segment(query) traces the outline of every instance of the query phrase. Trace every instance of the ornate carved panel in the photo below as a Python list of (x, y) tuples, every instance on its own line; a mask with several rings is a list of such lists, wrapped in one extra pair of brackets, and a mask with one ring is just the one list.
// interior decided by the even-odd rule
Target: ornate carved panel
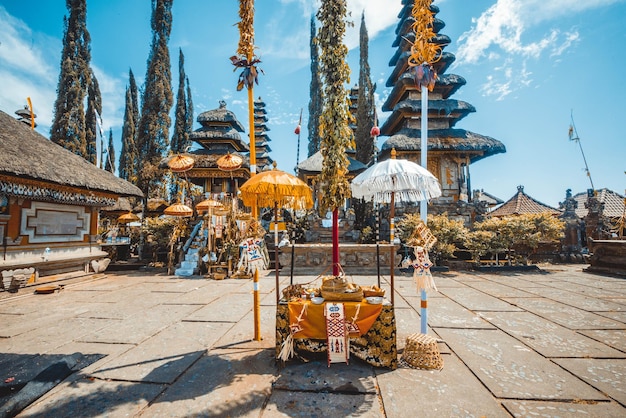
[(83, 207), (57, 204), (42, 202), (32, 202), (30, 209), (22, 209), (21, 226), (20, 234), (28, 236), (30, 243), (38, 243), (61, 242), (83, 241), (85, 236), (89, 234), (91, 213), (86, 213)]

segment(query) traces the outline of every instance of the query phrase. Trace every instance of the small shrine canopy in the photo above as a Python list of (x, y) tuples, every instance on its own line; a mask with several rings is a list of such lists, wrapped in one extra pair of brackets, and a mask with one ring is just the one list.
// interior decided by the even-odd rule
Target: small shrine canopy
[[(307, 174), (317, 174), (321, 173), (322, 169), (323, 157), (320, 151), (318, 151), (310, 157), (300, 163), (297, 167), (300, 173)], [(349, 174), (355, 176), (366, 169), (367, 169), (367, 166), (359, 161), (347, 155), (349, 163), (348, 170)]]
[[(604, 205), (603, 211), (602, 215), (611, 218), (619, 218), (624, 216), (626, 203), (625, 202), (625, 197), (611, 190), (604, 188), (605, 189), (596, 190), (596, 197), (599, 202)], [(588, 213), (588, 210), (585, 205), (588, 198), (588, 192), (582, 192), (584, 193), (579, 193), (573, 196), (577, 203), (577, 207), (575, 210), (576, 215), (581, 219), (586, 217)]]
[(499, 205), (505, 202), (497, 197), (491, 194), (486, 192), (482, 189), (480, 190), (474, 190), (473, 194), (473, 198), (475, 201), (486, 202), (487, 206), (491, 208)]
[(490, 212), (490, 216), (500, 217), (527, 214), (532, 214), (549, 213), (556, 216), (562, 214), (559, 210), (540, 202), (524, 193), (524, 186), (518, 186), (518, 191), (512, 198), (496, 209)]

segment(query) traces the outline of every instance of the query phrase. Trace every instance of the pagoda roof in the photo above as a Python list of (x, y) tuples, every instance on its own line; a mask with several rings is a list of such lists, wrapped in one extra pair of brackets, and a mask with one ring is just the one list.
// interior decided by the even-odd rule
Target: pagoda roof
[[(419, 91), (414, 78), (410, 73), (404, 73), (398, 81), (396, 82), (382, 107), (382, 111), (391, 111), (396, 104), (396, 103), (400, 101), (406, 91), (411, 90)], [(466, 84), (466, 80), (461, 76), (454, 74), (445, 74), (437, 78), (433, 92), (441, 94), (443, 99), (447, 99), (459, 90), (463, 86)]]
[[(82, 157), (73, 153), (33, 130), (27, 125), (4, 112), (0, 111), (0, 175), (7, 177), (38, 181), (50, 183), (56, 186), (70, 186), (82, 189), (85, 195), (90, 195), (89, 191), (109, 193), (120, 196), (137, 197), (143, 197), (141, 190), (131, 183), (118, 177), (114, 174), (99, 168)], [(46, 196), (40, 196), (39, 200), (51, 200)], [(76, 201), (75, 204), (82, 205), (83, 201)]]
[(203, 112), (198, 115), (197, 120), (203, 127), (211, 129), (215, 126), (221, 126), (225, 124), (233, 128), (239, 132), (245, 132), (245, 128), (238, 120), (233, 112), (227, 109), (225, 103), (221, 102), (219, 108)]
[[(313, 173), (321, 173), (322, 169), (323, 157), (321, 151), (318, 151), (310, 157), (298, 164), (297, 169), (302, 172)], [(356, 174), (367, 169), (367, 166), (359, 161), (347, 155), (348, 161), (349, 161), (348, 172)]]
[[(399, 46), (399, 40), (402, 36), (413, 32), (413, 25), (415, 22), (415, 20), (411, 13), (411, 7), (406, 7), (403, 11), (408, 9), (408, 13), (401, 13), (400, 19), (401, 19), (396, 28), (395, 33), (398, 35), (392, 46)], [(436, 34), (440, 32), (445, 26), (445, 22), (440, 19), (435, 17), (433, 20), (433, 32)]]
[[(389, 62), (389, 66), (394, 66), (394, 68), (386, 83), (386, 87), (393, 87), (396, 81), (401, 78), (404, 73), (408, 73), (409, 70), (407, 62), (408, 58), (410, 55), (410, 51), (400, 51), (399, 49)], [(454, 54), (443, 51), (438, 56), (439, 60), (432, 65), (434, 67), (438, 75), (444, 74), (456, 58)]]
[[(626, 204), (623, 196), (609, 189), (604, 188), (595, 191), (597, 200), (604, 205), (603, 214), (601, 215), (612, 218), (618, 218), (624, 216), (625, 212), (625, 206)], [(577, 207), (574, 212), (581, 218), (587, 217), (588, 210), (585, 206), (587, 199), (587, 192), (579, 193), (573, 196), (577, 203)]]
[(261, 143), (257, 143), (256, 146), (255, 150), (259, 149), (263, 149), (269, 152), (273, 151), (272, 150), (270, 146), (265, 142)]
[[(506, 152), (505, 146), (499, 141), (493, 138), (461, 129), (428, 130), (428, 151), (448, 151), (465, 152), (469, 154), (472, 163), (486, 157), (500, 153)], [(404, 128), (385, 141), (381, 149), (381, 154), (386, 155), (394, 148), (398, 151), (410, 151), (417, 152), (421, 151), (421, 130)]]
[[(395, 66), (398, 60), (404, 52), (410, 55), (411, 48), (413, 43), (415, 39), (415, 33), (410, 33), (399, 38), (399, 44), (393, 46), (397, 46), (396, 51), (390, 60), (389, 63), (390, 66)], [(438, 34), (432, 38), (432, 42), (440, 45), (442, 50), (449, 44), (452, 42), (448, 35)], [(439, 66), (436, 61), (433, 65), (439, 73), (444, 72), (439, 70)]]
[(518, 186), (518, 192), (513, 197), (489, 214), (491, 216), (500, 217), (527, 214), (534, 214), (549, 213), (553, 215), (559, 215), (561, 211), (539, 201), (524, 193), (524, 186)]
[(190, 134), (190, 139), (196, 142), (206, 149), (210, 149), (214, 147), (218, 144), (230, 144), (235, 152), (248, 151), (249, 149), (248, 145), (241, 139), (241, 137), (237, 131), (231, 128), (221, 129), (203, 127), (195, 131)]
[[(437, 99), (433, 100), (428, 100), (428, 118), (433, 120), (440, 119), (448, 119), (451, 127), (469, 114), (476, 111), (473, 105), (466, 102), (454, 99), (448, 99), (442, 100)], [(393, 132), (408, 118), (417, 116), (421, 117), (421, 101), (416, 99), (408, 99), (400, 102), (394, 107), (391, 115), (389, 116), (381, 127), (381, 135), (385, 136)]]
[[(404, 6), (402, 10), (398, 13), (398, 18), (402, 19), (403, 17), (412, 15), (411, 14), (412, 8), (414, 4), (414, 0), (402, 0), (401, 3)], [(434, 14), (438, 14), (440, 11), (439, 7), (435, 5), (431, 4), (430, 7), (430, 11)]]

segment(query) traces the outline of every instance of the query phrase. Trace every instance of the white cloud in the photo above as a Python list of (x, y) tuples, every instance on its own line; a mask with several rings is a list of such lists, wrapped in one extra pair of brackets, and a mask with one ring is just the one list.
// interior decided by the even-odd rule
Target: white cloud
[[(52, 123), (54, 106), (58, 81), (59, 63), (62, 46), (61, 40), (49, 37), (33, 31), (22, 21), (8, 14), (4, 8), (0, 6), (0, 19), (3, 23), (0, 27), (0, 108), (7, 113), (11, 114), (26, 104), (26, 98), (30, 97), (37, 117), (38, 131), (47, 137)], [(123, 123), (124, 86), (122, 80), (111, 76), (95, 66), (92, 61), (91, 65), (98, 80), (102, 96), (103, 110), (102, 115), (105, 129), (120, 127)]]
[(124, 108), (119, 105), (125, 103), (125, 87), (120, 79), (109, 76), (99, 68), (92, 63), (91, 66), (98, 81), (99, 88), (101, 93), (102, 103), (102, 113), (103, 123), (105, 130), (112, 128), (118, 128), (123, 126), (123, 116)]
[[(347, 0), (347, 9), (350, 14), (347, 18), (347, 22), (352, 22), (353, 26), (347, 26), (344, 42), (350, 50), (359, 46), (359, 33), (362, 13), (365, 13), (365, 22), (370, 40), (375, 38), (378, 34), (391, 26), (397, 25), (398, 21), (397, 17), (403, 5), (398, 1), (391, 4), (391, 0)], [(290, 32), (286, 37), (284, 33), (277, 32), (285, 25), (280, 23), (290, 18), (282, 15), (275, 15), (273, 20), (266, 27), (274, 32), (272, 46), (266, 45), (263, 53), (295, 57), (302, 60), (308, 60), (310, 56), (309, 44), (310, 40), (310, 25), (306, 25)], [(283, 4), (288, 5), (297, 4), (301, 11), (301, 15), (306, 18), (308, 23), (310, 17), (315, 15), (319, 7), (319, 0), (280, 0)], [(315, 23), (319, 30), (319, 22)]]
[[(521, 61), (517, 66), (525, 68), (529, 60), (537, 60), (546, 54), (552, 58), (560, 56), (580, 41), (580, 35), (576, 29), (564, 30), (558, 27), (558, 19), (565, 16), (579, 13), (620, 2), (625, 0), (588, 0), (584, 1), (574, 0), (497, 0), (494, 4), (473, 21), (473, 27), (459, 37), (459, 48), (456, 54), (457, 60), (455, 66), (465, 64), (474, 64), (484, 60), (491, 62), (503, 61), (503, 68), (509, 58), (514, 57)], [(518, 70), (513, 72), (501, 71), (497, 74), (491, 74), (483, 88), (484, 94), (497, 95), (500, 99), (521, 87), (531, 85), (530, 73), (523, 74)], [(537, 39), (537, 27), (540, 24), (553, 27)]]

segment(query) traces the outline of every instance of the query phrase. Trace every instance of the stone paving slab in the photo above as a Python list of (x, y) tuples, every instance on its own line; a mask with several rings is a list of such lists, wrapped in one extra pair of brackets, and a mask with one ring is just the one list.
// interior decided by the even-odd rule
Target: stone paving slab
[(15, 299), (10, 299), (1, 301), (0, 306), (0, 315), (27, 315), (34, 312), (36, 313), (42, 306), (42, 300), (50, 301), (50, 299), (58, 300), (61, 293), (56, 293), (51, 295), (37, 295), (40, 296), (49, 296), (43, 299), (39, 297), (35, 298), (34, 295), (27, 295), (24, 297), (20, 296)]
[(499, 283), (487, 280), (482, 281), (476, 281), (468, 283), (467, 285), (484, 293), (498, 298), (509, 297), (514, 297), (518, 298), (525, 297), (536, 297), (536, 293), (531, 293), (536, 288), (529, 288), (527, 291), (518, 289), (507, 284)]
[(308, 417), (313, 418), (336, 417), (349, 417), (384, 418), (383, 408), (376, 394), (348, 394), (326, 393), (301, 393), (288, 391), (274, 390), (271, 395), (270, 399), (263, 412), (263, 418), (291, 417)]
[(601, 357), (626, 358), (626, 353), (613, 349), (604, 344), (528, 312), (485, 312), (481, 316), (496, 326), (546, 357)]
[(254, 314), (251, 302), (251, 311), (247, 314), (221, 337), (215, 344), (216, 347), (223, 347), (236, 348), (240, 349), (244, 348), (249, 349), (269, 349), (275, 347), (276, 325), (276, 306), (260, 306), (260, 333), (261, 341), (254, 341)]
[(592, 400), (607, 400), (606, 396), (585, 383), (572, 379), (569, 373), (500, 330), (463, 330), (438, 328), (437, 331), (451, 348), (495, 396), (502, 399), (530, 399), (571, 400), (575, 399)]
[(180, 379), (171, 386), (143, 412), (143, 416), (158, 417), (170, 416), (189, 417), (203, 416), (210, 417), (259, 417), (264, 404), (269, 397), (276, 370), (273, 360), (273, 350), (212, 350), (209, 354), (201, 357), (185, 374), (185, 379)]
[(151, 308), (139, 314), (127, 317), (122, 320), (109, 321), (110, 325), (84, 335), (78, 340), (84, 342), (138, 344), (166, 327), (170, 324), (180, 320), (198, 307), (193, 305), (159, 305)]
[(314, 361), (306, 364), (290, 362), (280, 370), (280, 374), (273, 385), (272, 395), (263, 416), (277, 417), (282, 416), (318, 416), (355, 416), (378, 417), (384, 416), (378, 399), (378, 393), (374, 369), (370, 366), (362, 363), (355, 362), (348, 365), (341, 363), (334, 363), (328, 366), (326, 362)]
[[(428, 323), (431, 327), (464, 328), (485, 328), (489, 329), (494, 327), (477, 315), (451, 300), (446, 298), (439, 298), (437, 302), (428, 304)], [(420, 299), (416, 297), (406, 297), (412, 308), (419, 312), (420, 310)], [(415, 325), (419, 328), (419, 322)]]
[(97, 302), (82, 303), (82, 311), (78, 313), (77, 317), (106, 319), (121, 320), (130, 316), (139, 314), (144, 308), (138, 308), (134, 310), (125, 303)]
[(482, 277), (483, 280), (489, 281), (513, 287), (514, 288), (522, 290), (528, 290), (548, 287), (542, 282), (545, 282), (545, 278), (536, 276), (529, 274), (507, 275), (493, 274), (491, 275)]
[(610, 286), (602, 287), (602, 284), (599, 285), (591, 282), (586, 284), (579, 283), (575, 283), (567, 282), (567, 289), (573, 292), (592, 297), (603, 298), (612, 299), (610, 298), (626, 297), (626, 288), (615, 288), (614, 286)]
[(521, 309), (502, 300), (475, 289), (468, 287), (461, 287), (459, 288), (454, 288), (442, 289), (441, 293), (468, 309), (472, 311), (518, 311)]
[(14, 337), (27, 332), (37, 329), (38, 325), (34, 320), (29, 320), (28, 316), (12, 314), (0, 314), (0, 324), (3, 324), (0, 328), (0, 342), (1, 339)]
[(613, 311), (614, 312), (598, 312), (597, 311), (598, 315), (615, 320), (624, 324), (626, 324), (626, 311), (621, 311), (617, 312)]
[(44, 326), (8, 339), (0, 339), (0, 352), (7, 353), (21, 353), (26, 346), (31, 353), (46, 353), (53, 349), (66, 344), (68, 340), (76, 340), (93, 331), (105, 328), (108, 324), (107, 320), (100, 319), (80, 318), (68, 318), (45, 327)]
[(523, 309), (550, 320), (570, 329), (626, 329), (626, 324), (606, 318), (595, 313), (589, 312), (551, 300), (542, 298), (505, 298), (505, 300)]
[(611, 347), (626, 353), (626, 333), (622, 330), (580, 330), (579, 333), (587, 336), (603, 343)]
[(515, 417), (549, 417), (572, 418), (578, 418), (582, 416), (592, 417), (613, 418), (623, 418), (625, 413), (624, 408), (613, 402), (583, 403), (585, 402), (543, 402), (506, 400), (502, 402), (503, 406)]
[(141, 344), (106, 363), (93, 374), (97, 377), (107, 379), (150, 382), (151, 383), (171, 383), (210, 348), (232, 324), (222, 323), (190, 322), (181, 322), (173, 325), (145, 341)]
[(215, 300), (211, 302), (204, 307), (195, 311), (184, 318), (187, 321), (222, 322), (237, 322), (252, 309), (252, 295), (248, 298), (236, 293), (222, 294)]
[(219, 298), (220, 295), (213, 289), (209, 286), (202, 287), (196, 288), (184, 293), (180, 294), (172, 295), (172, 296), (168, 303), (173, 304), (200, 305), (205, 305)]
[(458, 287), (464, 287), (471, 284), (475, 282), (475, 280), (470, 280), (463, 282), (460, 281), (460, 277), (455, 273), (441, 273), (439, 274), (434, 274), (433, 277), (437, 287), (439, 288)]
[(554, 359), (555, 362), (581, 379), (604, 393), (621, 404), (622, 406), (626, 407), (626, 360), (588, 359)]
[(143, 409), (164, 389), (164, 385), (149, 384), (130, 382), (121, 382), (94, 380), (84, 377), (80, 379), (73, 379), (63, 383), (29, 407), (18, 416), (23, 417), (92, 417), (101, 416), (114, 417), (135, 416)]
[(599, 312), (622, 311), (626, 313), (626, 306), (622, 304), (614, 302), (610, 300), (587, 296), (564, 289), (548, 288), (549, 289), (544, 289), (540, 292), (535, 292), (537, 295), (571, 306), (592, 312)]
[(454, 356), (443, 355), (444, 365), (443, 370), (425, 370), (400, 367), (395, 372), (383, 373), (377, 372), (377, 378), (387, 418), (403, 418), (409, 416), (412, 410), (416, 416), (427, 418), (452, 417), (509, 417), (507, 413), (473, 374)]
[(101, 357), (101, 360), (95, 362), (85, 367), (81, 367), (81, 371), (86, 374), (90, 373), (103, 366), (103, 364), (135, 347), (135, 345), (129, 344), (112, 344), (90, 343), (72, 341), (49, 351), (48, 355), (59, 355), (66, 356), (76, 352), (86, 356), (95, 355)]
[(376, 378), (373, 367), (362, 362), (354, 362), (348, 365), (344, 363), (333, 363), (329, 366), (326, 361), (312, 361), (308, 363), (302, 363), (290, 360), (285, 367), (280, 367), (280, 374), (272, 386), (277, 390), (290, 390), (302, 392), (328, 392), (351, 393), (364, 393), (377, 394)]

